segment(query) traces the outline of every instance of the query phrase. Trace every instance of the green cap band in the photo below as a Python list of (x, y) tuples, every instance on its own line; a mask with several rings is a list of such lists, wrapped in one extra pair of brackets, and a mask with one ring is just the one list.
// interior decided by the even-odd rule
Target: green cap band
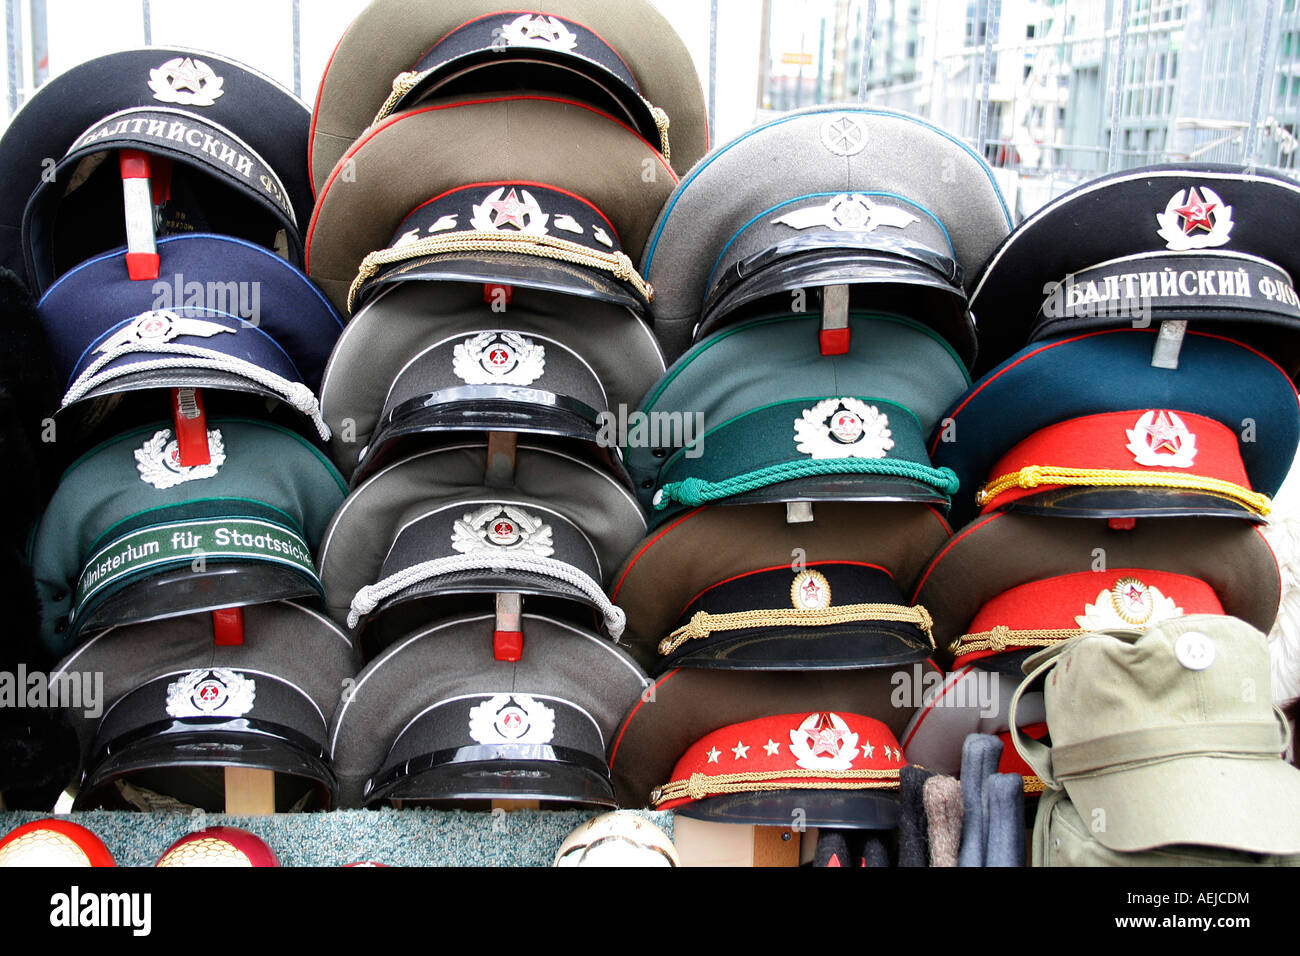
[(139, 529), (114, 540), (91, 556), (78, 579), (71, 616), (74, 620), (86, 602), (111, 585), (147, 569), (155, 569), (213, 559), (236, 559), (243, 558), (281, 563), (301, 571), (317, 590), (321, 590), (309, 547), (299, 534), (285, 526), (257, 519), (231, 518), (202, 521), (177, 521)]

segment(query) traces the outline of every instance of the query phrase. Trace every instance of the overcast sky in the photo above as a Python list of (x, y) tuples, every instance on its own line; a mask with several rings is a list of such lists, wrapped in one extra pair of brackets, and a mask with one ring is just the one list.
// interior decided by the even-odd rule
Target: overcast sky
[[(247, 63), (293, 88), (292, 0), (149, 0), (153, 44), (210, 50)], [(107, 52), (144, 45), (143, 0), (47, 0), (50, 75)], [(723, 140), (743, 131), (752, 123), (758, 76), (759, 0), (720, 0), (717, 129)], [(301, 0), (301, 96), (311, 104), (332, 50), (352, 18), (365, 6), (365, 0)], [(695, 61), (701, 85), (707, 90), (709, 43), (709, 3), (704, 0), (653, 0), (678, 31)], [(799, 9), (806, 0), (778, 0)]]

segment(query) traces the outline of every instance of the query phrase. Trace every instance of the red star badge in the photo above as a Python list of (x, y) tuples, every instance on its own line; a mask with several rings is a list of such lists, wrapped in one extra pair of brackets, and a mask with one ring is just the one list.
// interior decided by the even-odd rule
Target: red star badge
[(1176, 455), (1181, 450), (1181, 439), (1178, 431), (1169, 418), (1167, 413), (1162, 411), (1158, 413), (1148, 431), (1150, 448), (1155, 452), (1167, 451)]
[(807, 733), (808, 742), (814, 757), (824, 755), (832, 757), (838, 757), (844, 735), (842, 731), (837, 730), (832, 722), (829, 714), (823, 712), (818, 715), (818, 722), (814, 729)]
[(527, 210), (527, 206), (520, 202), (513, 187), (503, 200), (493, 201), (491, 205), (497, 214), (493, 221), (493, 226), (498, 227), (507, 223), (512, 224), (523, 230), (524, 226), (523, 218)]
[(1209, 216), (1218, 204), (1205, 202), (1194, 186), (1189, 191), (1186, 204), (1174, 210), (1183, 220), (1184, 234), (1190, 234), (1196, 229), (1203, 229), (1208, 232), (1213, 230), (1213, 224)]
[(172, 70), (170, 76), (173, 88), (177, 91), (184, 89), (197, 93), (202, 92), (204, 77), (190, 57), (185, 57), (180, 65)]

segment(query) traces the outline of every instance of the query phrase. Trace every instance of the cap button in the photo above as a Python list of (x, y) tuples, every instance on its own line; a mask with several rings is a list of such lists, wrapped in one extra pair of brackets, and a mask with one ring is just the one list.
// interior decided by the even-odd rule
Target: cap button
[(1190, 631), (1179, 636), (1175, 641), (1174, 650), (1176, 658), (1181, 665), (1188, 669), (1198, 671), (1207, 669), (1214, 661), (1216, 652), (1214, 643), (1208, 636), (1200, 632)]

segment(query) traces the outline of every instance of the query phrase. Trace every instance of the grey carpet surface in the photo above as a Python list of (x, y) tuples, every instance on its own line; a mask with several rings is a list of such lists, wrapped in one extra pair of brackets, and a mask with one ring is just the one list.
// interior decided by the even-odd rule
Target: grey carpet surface
[[(99, 811), (80, 812), (65, 818), (91, 829), (105, 844), (120, 866), (151, 866), (176, 839), (207, 826), (233, 826), (248, 830), (267, 842), (283, 866), (340, 866), (355, 862), (376, 862), (394, 866), (550, 866), (565, 837), (580, 824), (598, 814), (591, 811), (544, 811), (478, 812), (388, 809), (245, 817), (214, 814), (138, 813)], [(0, 836), (25, 823), (50, 816), (47, 812), (0, 811)], [(672, 813), (637, 811), (672, 837)]]

